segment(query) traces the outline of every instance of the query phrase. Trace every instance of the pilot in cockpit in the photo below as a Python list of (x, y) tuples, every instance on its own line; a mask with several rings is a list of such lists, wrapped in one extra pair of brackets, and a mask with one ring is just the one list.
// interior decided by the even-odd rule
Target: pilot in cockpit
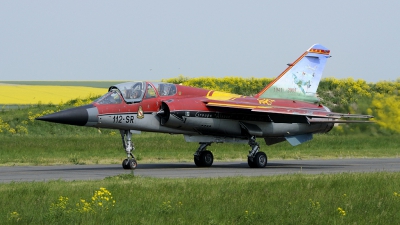
[(162, 96), (167, 96), (169, 91), (169, 89), (168, 85), (164, 84), (160, 84), (159, 89), (159, 94)]
[(135, 99), (140, 97), (142, 93), (142, 91), (140, 90), (137, 90), (133, 91), (133, 92), (131, 96), (132, 99)]

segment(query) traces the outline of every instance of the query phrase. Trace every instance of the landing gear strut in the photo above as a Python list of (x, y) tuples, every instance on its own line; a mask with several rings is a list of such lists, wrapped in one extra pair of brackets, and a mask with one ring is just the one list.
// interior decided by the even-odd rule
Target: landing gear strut
[(210, 167), (213, 163), (213, 155), (210, 151), (206, 150), (206, 147), (211, 145), (211, 143), (207, 142), (202, 142), (198, 143), (200, 144), (199, 148), (197, 150), (194, 155), (194, 161), (197, 167)]
[(132, 135), (133, 134), (129, 131), (131, 130), (120, 130), (120, 132), (124, 149), (125, 149), (127, 156), (127, 157), (122, 163), (123, 170), (124, 169), (130, 169), (132, 170), (136, 168), (137, 166), (137, 162), (132, 152), (135, 149), (131, 139)]
[(267, 157), (265, 153), (260, 151), (259, 152), (260, 147), (256, 140), (255, 136), (250, 136), (248, 144), (250, 145), (251, 149), (249, 152), (248, 159), (248, 165), (252, 168), (262, 168), (266, 167), (267, 163)]

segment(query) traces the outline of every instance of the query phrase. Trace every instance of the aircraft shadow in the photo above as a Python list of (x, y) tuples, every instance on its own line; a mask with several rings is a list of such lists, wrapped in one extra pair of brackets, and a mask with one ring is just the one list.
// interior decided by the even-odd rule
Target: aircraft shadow
[(243, 162), (235, 162), (233, 163), (216, 163), (209, 167), (198, 167), (191, 163), (167, 163), (145, 164), (139, 164), (137, 169), (196, 169), (194, 168), (203, 169), (214, 169), (218, 168), (225, 169), (231, 168), (232, 169), (266, 169), (270, 170), (279, 169), (317, 169), (326, 168), (324, 169), (331, 168), (343, 168), (347, 166), (345, 165), (321, 164), (307, 164), (295, 163), (297, 164), (289, 163), (268, 163), (265, 168), (250, 168), (247, 163)]
[[(332, 168), (343, 168), (347, 167), (346, 165), (323, 163), (314, 164), (302, 163), (275, 163), (271, 162), (267, 164), (266, 168), (250, 168), (246, 162), (219, 162), (215, 163), (210, 167), (198, 167), (193, 163), (187, 163), (147, 163), (139, 164), (136, 170), (167, 169), (200, 169), (204, 170), (211, 169), (248, 169), (261, 170), (259, 169), (273, 170), (280, 169), (278, 170), (293, 169), (299, 169), (316, 170)], [(50, 166), (43, 168), (39, 168), (33, 169), (36, 171), (48, 172), (63, 171), (113, 171), (115, 170), (124, 171), (119, 163), (114, 165), (81, 165), (57, 166)]]

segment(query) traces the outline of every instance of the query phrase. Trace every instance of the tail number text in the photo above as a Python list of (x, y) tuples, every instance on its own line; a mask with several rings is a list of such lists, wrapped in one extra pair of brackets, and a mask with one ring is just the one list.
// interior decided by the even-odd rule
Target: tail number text
[(132, 116), (124, 116), (120, 115), (117, 115), (113, 116), (113, 123), (133, 123), (134, 119), (134, 118), (133, 114)]

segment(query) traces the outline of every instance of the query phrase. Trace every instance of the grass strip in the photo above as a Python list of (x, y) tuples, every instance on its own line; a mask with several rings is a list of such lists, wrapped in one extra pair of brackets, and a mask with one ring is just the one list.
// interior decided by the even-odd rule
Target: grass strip
[[(85, 135), (67, 133), (63, 135), (58, 134), (41, 136), (27, 135), (0, 136), (0, 165), (46, 165), (69, 164), (119, 164), (126, 156), (122, 146), (120, 136), (116, 133), (112, 135), (99, 133), (94, 129), (90, 129), (93, 133)], [(312, 159), (357, 158), (390, 157), (399, 157), (400, 151), (398, 140), (398, 135), (382, 136), (373, 136), (362, 134), (345, 136), (339, 135), (327, 134), (323, 135), (315, 135), (314, 140), (295, 147), (291, 146), (286, 142), (267, 147), (262, 139), (258, 140), (261, 145), (261, 150), (266, 152), (270, 160), (277, 159)], [(198, 147), (197, 143), (186, 143), (182, 135), (175, 135), (151, 133), (143, 133), (139, 135), (134, 135), (133, 139), (136, 149), (134, 153), (140, 163), (153, 162), (192, 162), (194, 153)], [(224, 144), (212, 144), (208, 149), (212, 151), (216, 161), (246, 160), (249, 146), (245, 144)], [(69, 128), (75, 127), (65, 126)]]
[(0, 185), (0, 194), (3, 198), (0, 202), (0, 221), (4, 224), (120, 224), (124, 223), (135, 224), (396, 224), (400, 219), (398, 211), (400, 204), (400, 173), (378, 172), (380, 173), (346, 173), (330, 175), (310, 175), (300, 174), (269, 177), (245, 177), (182, 179), (165, 179), (137, 177), (132, 174), (110, 177), (100, 181), (84, 181), (18, 182)]

